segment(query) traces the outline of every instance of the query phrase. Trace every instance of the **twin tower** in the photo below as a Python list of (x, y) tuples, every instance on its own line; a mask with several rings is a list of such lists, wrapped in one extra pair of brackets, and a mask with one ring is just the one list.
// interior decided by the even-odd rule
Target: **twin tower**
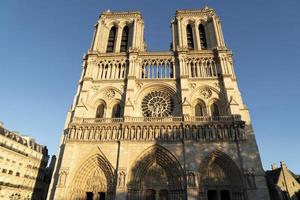
[(219, 18), (213, 9), (206, 7), (200, 10), (178, 10), (172, 23), (172, 38), (170, 51), (162, 52), (148, 52), (144, 40), (144, 23), (140, 12), (115, 12), (107, 11), (102, 13), (96, 26), (91, 47), (83, 59), (82, 73), (72, 107), (68, 113), (57, 162), (50, 189), (48, 199), (63, 200), (210, 200), (269, 200), (265, 178), (247, 107), (243, 103), (238, 87), (232, 60), (232, 53), (225, 45)]

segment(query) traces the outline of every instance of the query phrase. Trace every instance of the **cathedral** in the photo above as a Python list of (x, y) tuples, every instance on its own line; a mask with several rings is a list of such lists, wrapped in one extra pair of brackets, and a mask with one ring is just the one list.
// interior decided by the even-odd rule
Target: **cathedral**
[(118, 12), (106, 11), (101, 14), (96, 24), (91, 46), (82, 61), (82, 73), (72, 107), (68, 113), (60, 145), (58, 158), (52, 178), (48, 196), (48, 200), (257, 200), (269, 200), (268, 190), (254, 133), (252, 128), (248, 110), (242, 99), (237, 83), (237, 79), (234, 71), (232, 53), (226, 46), (223, 35), (220, 20), (213, 9), (207, 7), (197, 10), (177, 10), (174, 18), (171, 22), (172, 41), (169, 52), (148, 52), (144, 39), (144, 22), (140, 12)]

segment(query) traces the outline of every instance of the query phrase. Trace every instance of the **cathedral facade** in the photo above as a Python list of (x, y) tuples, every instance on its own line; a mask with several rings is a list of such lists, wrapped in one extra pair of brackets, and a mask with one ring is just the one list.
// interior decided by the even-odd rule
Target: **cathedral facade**
[(205, 7), (199, 10), (178, 10), (171, 23), (172, 37), (170, 51), (162, 52), (148, 52), (144, 40), (144, 23), (140, 12), (115, 12), (107, 11), (102, 13), (96, 25), (91, 47), (82, 62), (82, 73), (72, 107), (68, 113), (55, 170), (47, 199), (64, 200), (156, 200), (269, 200), (268, 189), (248, 111), (241, 97), (233, 67), (232, 52), (227, 48), (223, 37), (220, 20), (213, 9)]

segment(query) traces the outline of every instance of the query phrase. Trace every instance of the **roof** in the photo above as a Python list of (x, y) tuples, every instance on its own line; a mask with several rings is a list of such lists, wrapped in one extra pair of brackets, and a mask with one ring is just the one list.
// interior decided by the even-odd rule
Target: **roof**
[(266, 171), (266, 175), (268, 180), (273, 180), (271, 181), (275, 184), (277, 183), (281, 172), (281, 168), (278, 168), (274, 170), (270, 170)]

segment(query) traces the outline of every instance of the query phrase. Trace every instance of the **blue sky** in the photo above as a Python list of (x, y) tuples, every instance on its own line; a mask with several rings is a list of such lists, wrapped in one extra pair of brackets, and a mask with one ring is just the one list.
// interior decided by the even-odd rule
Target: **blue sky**
[(236, 73), (238, 77), (239, 86), (245, 102), (249, 108), (263, 163), (265, 169), (269, 169), (272, 162), (279, 163), (280, 160), (285, 160), (289, 168), (299, 174), (300, 170), (300, 132), (298, 126), (300, 122), (300, 49), (299, 35), (300, 29), (300, 0), (255, 0), (247, 1), (233, 0), (229, 1), (173, 0), (85, 0), (53, 0), (49, 1), (31, 0), (24, 1), (10, 0), (0, 0), (0, 88), (1, 93), (0, 104), (0, 120), (4, 122), (6, 128), (30, 135), (35, 138), (39, 143), (47, 145), (51, 154), (56, 153), (63, 128), (67, 111), (70, 107), (74, 97), (81, 71), (81, 62), (82, 56), (90, 46), (94, 26), (101, 12), (108, 9), (115, 11), (137, 10), (141, 11), (145, 21), (145, 39), (149, 50), (168, 50), (171, 39), (170, 21), (174, 15), (176, 9), (192, 9), (201, 8), (207, 5), (215, 9), (222, 20), (223, 32), (228, 47), (233, 50)]

